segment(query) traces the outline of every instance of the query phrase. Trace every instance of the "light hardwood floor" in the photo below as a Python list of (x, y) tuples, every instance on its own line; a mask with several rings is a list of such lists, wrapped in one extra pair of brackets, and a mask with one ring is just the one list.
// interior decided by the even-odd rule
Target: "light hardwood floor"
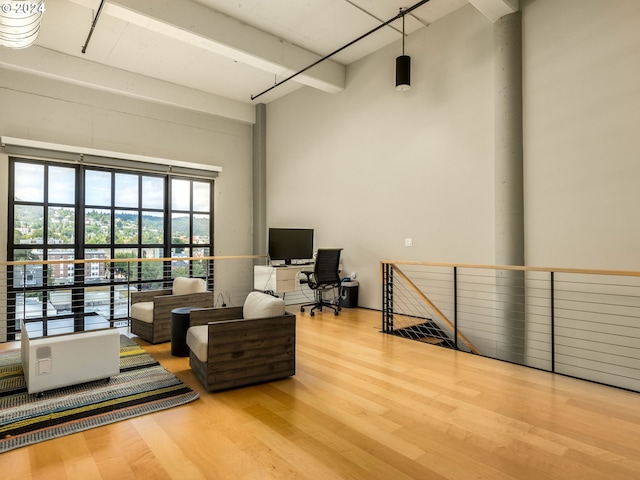
[(187, 405), (27, 447), (0, 455), (0, 478), (5, 479), (252, 479), (530, 479), (640, 479), (640, 394), (593, 384), (379, 333), (381, 321), (380, 312), (346, 308), (338, 318), (329, 312), (311, 317), (298, 313), (297, 374), (290, 379), (213, 394), (205, 393), (189, 368), (188, 359), (171, 357), (169, 344), (152, 346), (140, 341), (163, 365), (200, 393), (201, 399)]

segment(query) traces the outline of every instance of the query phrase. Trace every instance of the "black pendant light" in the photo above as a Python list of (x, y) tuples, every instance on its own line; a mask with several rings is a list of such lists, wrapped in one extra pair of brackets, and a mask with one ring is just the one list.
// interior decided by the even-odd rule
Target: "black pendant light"
[(402, 55), (396, 58), (396, 90), (401, 91), (405, 91), (410, 89), (411, 77), (411, 57), (405, 54), (405, 14), (402, 14)]

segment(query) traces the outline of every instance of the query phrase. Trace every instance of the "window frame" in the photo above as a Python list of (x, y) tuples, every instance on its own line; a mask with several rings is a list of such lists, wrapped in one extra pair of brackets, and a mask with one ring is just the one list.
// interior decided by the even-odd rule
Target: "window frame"
[[(173, 277), (172, 268), (173, 261), (164, 260), (160, 278), (143, 279), (143, 262), (130, 262), (135, 272), (128, 271), (124, 279), (116, 277), (115, 267), (119, 252), (133, 251), (136, 258), (144, 258), (150, 249), (161, 250), (162, 255), (157, 258), (170, 258), (174, 247), (171, 236), (172, 224), (171, 185), (175, 179), (189, 182), (191, 193), (195, 182), (209, 184), (209, 207), (208, 244), (194, 244), (193, 231), (193, 216), (203, 212), (193, 211), (193, 197), (190, 195), (190, 208), (186, 212), (190, 219), (189, 243), (179, 245), (188, 248), (191, 254), (194, 248), (206, 248), (209, 257), (214, 248), (214, 200), (215, 178), (180, 175), (150, 171), (133, 171), (129, 169), (72, 163), (60, 161), (9, 156), (9, 186), (7, 259), (17, 261), (16, 252), (37, 249), (40, 253), (38, 260), (47, 261), (54, 251), (73, 252), (74, 260), (88, 260), (92, 250), (109, 255), (112, 271), (98, 282), (90, 281), (87, 270), (93, 263), (84, 263), (84, 268), (74, 267), (73, 283), (55, 283), (52, 272), (68, 271), (70, 264), (42, 264), (41, 285), (27, 286), (23, 280), (21, 286), (12, 281), (7, 283), (7, 311), (9, 339), (15, 339), (20, 328), (18, 311), (18, 295), (23, 294), (21, 308), (26, 301), (29, 291), (40, 296), (41, 306), (40, 315), (23, 319), (27, 322), (43, 321), (43, 334), (47, 334), (47, 321), (74, 317), (74, 331), (82, 330), (82, 323), (76, 320), (89, 314), (86, 309), (86, 293), (93, 287), (107, 287), (109, 294), (109, 323), (128, 320), (128, 293), (126, 317), (116, 311), (116, 291), (126, 280), (127, 288), (145, 289), (170, 286)], [(39, 243), (21, 244), (16, 238), (16, 206), (22, 205), (43, 207), (43, 233)], [(43, 201), (24, 201), (16, 199), (16, 164), (43, 165)], [(58, 244), (50, 242), (49, 213), (50, 207), (61, 208), (75, 208), (74, 244)], [(73, 205), (59, 202), (49, 202), (49, 172), (52, 167), (61, 167), (73, 169), (75, 173), (75, 191)], [(109, 212), (111, 227), (108, 241), (104, 243), (87, 243), (85, 223), (89, 209), (101, 209)], [(107, 172), (110, 176), (110, 205), (86, 204), (87, 172)], [(138, 187), (137, 206), (118, 206), (116, 195), (119, 174), (136, 177)], [(137, 215), (137, 238), (135, 242), (125, 243), (116, 243), (116, 220), (123, 212)], [(143, 228), (145, 212), (163, 216), (163, 242), (144, 243)], [(162, 207), (150, 208), (143, 199), (143, 183), (145, 178), (161, 179), (163, 183)], [(71, 291), (71, 312), (51, 315), (43, 297), (59, 291)], [(207, 259), (204, 270), (197, 271), (208, 283), (208, 287), (213, 291), (213, 262)], [(187, 272), (190, 277), (193, 273), (195, 261), (191, 261)], [(9, 279), (17, 273), (11, 269)]]

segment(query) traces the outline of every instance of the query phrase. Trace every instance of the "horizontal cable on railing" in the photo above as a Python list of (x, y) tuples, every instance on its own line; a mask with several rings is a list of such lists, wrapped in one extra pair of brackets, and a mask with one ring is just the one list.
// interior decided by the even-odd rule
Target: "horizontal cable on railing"
[(403, 287), (404, 277), (394, 275), (389, 305), (393, 306), (393, 311), (412, 314), (410, 322), (419, 323), (417, 316), (433, 317), (432, 311), (420, 307), (421, 295), (426, 298), (450, 319), (455, 319), (457, 330), (479, 346), (481, 354), (554, 371), (576, 377), (640, 391), (640, 307), (640, 272), (626, 271), (460, 264), (410, 261), (384, 261), (392, 273), (398, 266), (413, 286)]
[(21, 321), (26, 322), (32, 333), (47, 334), (86, 329), (101, 328), (105, 321), (107, 326), (128, 326), (130, 309), (130, 295), (133, 291), (171, 289), (174, 278), (182, 276), (202, 278), (218, 304), (233, 305), (242, 305), (246, 296), (253, 288), (253, 267), (256, 261), (262, 261), (267, 257), (250, 255), (136, 258), (132, 256), (107, 258), (108, 251), (95, 251), (101, 258), (32, 259), (0, 262), (0, 341), (19, 339)]

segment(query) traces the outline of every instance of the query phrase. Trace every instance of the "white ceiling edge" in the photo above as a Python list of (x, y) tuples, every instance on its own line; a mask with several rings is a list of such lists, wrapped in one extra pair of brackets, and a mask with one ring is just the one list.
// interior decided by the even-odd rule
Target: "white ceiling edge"
[(519, 0), (469, 0), (467, 1), (482, 13), (493, 23), (494, 23), (504, 16), (514, 13), (520, 9)]
[(0, 49), (0, 66), (85, 87), (96, 89), (156, 103), (222, 117), (250, 124), (255, 123), (255, 106), (179, 85), (92, 62), (36, 46), (32, 46), (27, 49), (18, 50)]
[[(120, 19), (174, 39), (203, 49), (276, 75), (289, 76), (323, 58), (318, 55), (220, 13), (187, 0), (110, 0), (105, 6), (102, 13)], [(330, 60), (326, 60), (295, 78), (296, 82), (331, 93), (338, 93), (344, 90), (346, 79), (346, 67)], [(93, 0), (70, 0), (75, 3), (90, 8), (97, 3)]]

